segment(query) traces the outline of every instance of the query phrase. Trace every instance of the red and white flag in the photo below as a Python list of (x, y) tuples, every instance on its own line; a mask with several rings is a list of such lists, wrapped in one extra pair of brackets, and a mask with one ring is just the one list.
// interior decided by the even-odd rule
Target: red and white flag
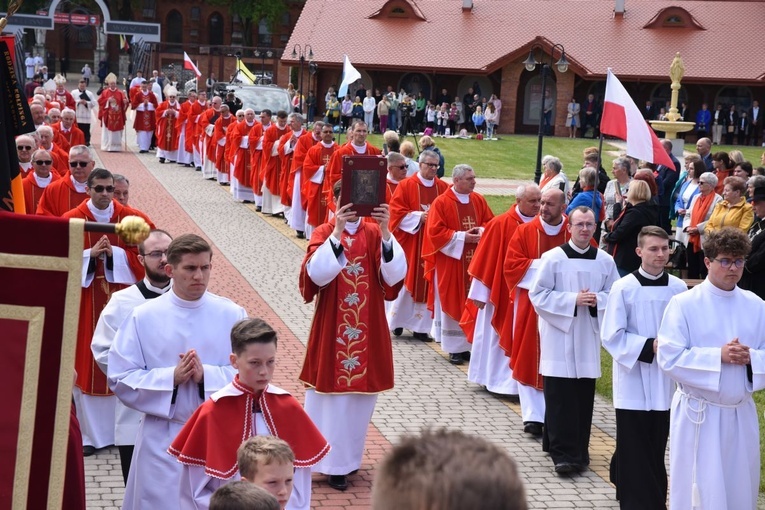
[(627, 155), (652, 163), (674, 168), (674, 164), (653, 130), (643, 117), (639, 109), (622, 84), (609, 68), (608, 70), (604, 105), (600, 128), (601, 133), (619, 138), (627, 142)]
[(193, 71), (198, 79), (202, 76), (202, 75), (198, 68), (197, 67), (193, 62), (185, 51), (184, 52), (184, 69)]

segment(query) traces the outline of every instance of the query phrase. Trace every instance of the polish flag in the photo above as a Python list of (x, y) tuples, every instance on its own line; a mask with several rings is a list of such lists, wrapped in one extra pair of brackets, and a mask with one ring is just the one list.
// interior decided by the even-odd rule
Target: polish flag
[(674, 169), (674, 164), (651, 127), (644, 119), (639, 109), (621, 83), (609, 67), (608, 71), (604, 104), (600, 128), (601, 134), (614, 136), (627, 142), (627, 155), (652, 163), (666, 166)]
[(184, 69), (193, 71), (198, 79), (202, 76), (202, 75), (198, 68), (197, 67), (193, 62), (185, 51), (184, 52)]

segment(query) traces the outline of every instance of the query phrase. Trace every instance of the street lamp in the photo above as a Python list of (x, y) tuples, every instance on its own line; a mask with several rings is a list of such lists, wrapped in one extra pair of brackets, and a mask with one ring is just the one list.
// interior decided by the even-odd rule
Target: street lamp
[(309, 61), (313, 60), (314, 56), (311, 45), (306, 44), (301, 47), (299, 44), (295, 44), (291, 55), (293, 59), (298, 58), (300, 63), (299, 68), (299, 88), (298, 93), (300, 97), (299, 100), (299, 109), (301, 114), (303, 111), (302, 107), (303, 105), (303, 70), (305, 61), (307, 56)]
[(258, 48), (254, 52), (254, 56), (257, 58), (261, 58), (262, 61), (260, 83), (264, 83), (265, 73), (265, 58), (272, 58), (274, 53), (271, 49), (266, 50), (262, 50)]
[[(564, 73), (568, 71), (569, 63), (565, 56), (565, 50), (562, 44), (554, 44), (551, 49), (549, 57), (549, 63), (544, 62), (545, 53), (541, 45), (535, 44), (531, 49), (528, 58), (523, 62), (526, 69), (530, 72), (534, 71), (537, 65), (541, 63), (542, 88), (541, 93), (538, 135), (538, 141), (536, 165), (534, 177), (535, 183), (539, 183), (541, 179), (542, 171), (541, 165), (544, 130), (546, 78), (547, 74), (552, 66), (554, 55), (556, 48), (560, 50), (561, 56), (555, 65), (560, 73)], [(534, 54), (537, 49), (542, 50), (542, 61), (537, 61)]]

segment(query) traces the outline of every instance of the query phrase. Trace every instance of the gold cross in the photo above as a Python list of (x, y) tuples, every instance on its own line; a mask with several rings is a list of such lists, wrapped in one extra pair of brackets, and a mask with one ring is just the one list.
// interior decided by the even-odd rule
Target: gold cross
[(469, 216), (462, 220), (462, 225), (465, 229), (466, 231), (471, 229), (476, 226), (476, 224), (472, 217)]
[(331, 158), (330, 155), (326, 155), (323, 157), (323, 161), (325, 165), (327, 165)]

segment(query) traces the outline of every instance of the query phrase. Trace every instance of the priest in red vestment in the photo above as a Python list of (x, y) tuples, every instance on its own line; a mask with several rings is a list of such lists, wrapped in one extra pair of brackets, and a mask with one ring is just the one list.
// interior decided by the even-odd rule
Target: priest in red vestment
[(191, 168), (193, 160), (193, 151), (189, 140), (187, 140), (189, 133), (188, 127), (191, 123), (191, 110), (193, 105), (196, 100), (196, 93), (193, 91), (189, 91), (187, 101), (181, 103), (179, 113), (176, 122), (176, 127), (179, 133), (179, 140), (177, 158), (177, 164)]
[(311, 132), (306, 133), (298, 139), (297, 144), (294, 150), (286, 190), (290, 197), (290, 203), (289, 226), (296, 231), (297, 238), (304, 238), (306, 227), (306, 212), (302, 198), (302, 187), (305, 179), (303, 176), (303, 166), (308, 150), (321, 141), (321, 130), (324, 124), (322, 121), (315, 121)]
[(262, 126), (255, 118), (255, 111), (251, 108), (243, 109), (244, 119), (229, 129), (231, 136), (230, 142), (231, 158), (233, 165), (233, 170), (231, 182), (232, 194), (235, 200), (240, 200), (246, 203), (254, 203), (255, 197), (252, 189), (249, 185), (252, 181), (252, 155), (255, 147), (250, 145), (250, 132)]
[[(329, 485), (338, 490), (347, 489), (347, 475), (360, 468), (367, 430), (373, 413), (378, 393), (391, 389), (394, 385), (392, 347), (384, 310), (384, 300), (395, 295), (406, 272), (406, 260), (400, 246), (388, 229), (389, 211), (386, 203), (374, 209), (373, 217), (377, 223), (361, 221), (352, 210), (352, 203), (338, 208), (333, 221), (324, 224), (314, 231), (300, 273), (300, 290), (307, 304), (315, 300), (315, 310), (302, 371), (299, 378), (307, 387), (305, 405), (306, 411), (333, 448), (312, 470), (329, 475)], [(340, 182), (334, 188), (334, 197), (339, 202)]]
[(85, 145), (85, 137), (84, 133), (76, 124), (76, 115), (75, 111), (67, 108), (62, 111), (61, 116), (61, 120), (51, 126), (54, 131), (54, 136), (53, 143), (68, 154), (69, 149), (76, 145)]
[(512, 237), (518, 227), (533, 220), (540, 210), (541, 192), (536, 184), (518, 186), (516, 190), (516, 203), (506, 212), (494, 218), (488, 224), (469, 267), (468, 272), (472, 279), (468, 297), (460, 325), (472, 344), (471, 360), (468, 372), (468, 380), (485, 387), (494, 394), (518, 395), (517, 382), (513, 379), (508, 357), (500, 345), (500, 337), (512, 335), (513, 305), (510, 293), (505, 282), (503, 269), (506, 253)]
[(342, 146), (336, 151), (333, 154), (328, 167), (325, 173), (326, 177), (324, 181), (324, 190), (327, 195), (327, 203), (330, 211), (334, 211), (333, 191), (333, 186), (342, 176), (342, 165), (344, 156), (361, 155), (378, 155), (383, 154), (381, 150), (366, 141), (368, 134), (368, 127), (365, 122), (359, 120), (353, 124), (349, 143)]
[(74, 110), (76, 106), (75, 100), (70, 92), (66, 90), (66, 84), (67, 80), (62, 74), (58, 74), (54, 77), (54, 81), (56, 88), (52, 95), (52, 101), (57, 101), (60, 105), (60, 109), (68, 108)]
[(218, 95), (210, 100), (210, 108), (201, 113), (198, 121), (200, 136), (200, 144), (202, 151), (202, 173), (204, 179), (213, 180), (217, 177), (217, 171), (215, 165), (215, 159), (217, 151), (217, 145), (213, 142), (214, 126), (221, 114), (222, 100)]
[(249, 136), (249, 146), (253, 147), (251, 155), (251, 180), (248, 185), (252, 189), (255, 196), (256, 211), (260, 212), (262, 210), (263, 198), (263, 164), (262, 166), (264, 135), (271, 125), (272, 112), (268, 109), (264, 109), (259, 115), (260, 124), (251, 130)]
[(486, 225), (494, 216), (484, 198), (473, 190), (475, 186), (475, 173), (469, 165), (456, 165), (452, 173), (453, 187), (434, 200), (429, 211), (425, 227), (426, 231), (422, 251), (425, 262), (425, 277), (431, 283), (428, 294), (428, 309), (433, 312), (435, 340), (441, 343), (442, 350), (449, 354), (449, 361), (454, 364), (461, 364), (470, 358), (470, 345), (459, 326), (469, 287), (469, 276), (467, 270)]
[(49, 126), (45, 125), (38, 128), (37, 131), (39, 142), (37, 147), (48, 151), (52, 157), (54, 162), (53, 165), (55, 171), (62, 176), (66, 173), (68, 160), (68, 151), (64, 151), (61, 147), (55, 145), (53, 141), (54, 137), (54, 130)]
[(143, 81), (138, 90), (131, 96), (131, 105), (135, 115), (133, 128), (136, 132), (136, 138), (140, 153), (146, 153), (150, 150), (156, 126), (156, 111), (158, 107), (158, 102), (156, 97), (150, 89), (148, 81)]
[(283, 216), (283, 207), (280, 201), (280, 191), (279, 187), (281, 166), (278, 150), (280, 140), (290, 129), (287, 124), (287, 113), (284, 111), (279, 111), (276, 116), (278, 121), (265, 130), (263, 140), (263, 151), (261, 161), (261, 172), (263, 180), (263, 198), (262, 213), (277, 216)]
[(70, 151), (68, 167), (70, 171), (63, 174), (62, 178), (46, 187), (40, 199), (36, 210), (39, 215), (55, 216), (59, 217), (89, 198), (86, 190), (88, 176), (95, 166), (95, 162), (90, 148), (83, 146), (75, 146)]
[[(138, 258), (137, 246), (127, 244), (115, 234), (85, 232), (85, 252), (83, 258), (82, 291), (75, 363), (77, 374), (74, 396), (83, 439), (83, 446), (97, 449), (114, 444), (115, 398), (109, 389), (105, 375), (99, 368), (94, 360), (91, 348), (92, 335), (100, 314), (113, 293), (143, 278), (144, 270)], [(104, 223), (118, 223), (127, 216), (136, 214), (131, 208), (125, 207), (113, 199), (114, 181), (111, 173), (104, 169), (96, 169), (87, 178), (87, 191), (89, 199), (63, 215), (63, 218), (77, 218)]]
[(220, 111), (220, 115), (214, 124), (213, 135), (212, 140), (215, 146), (216, 153), (214, 163), (216, 170), (216, 178), (220, 185), (227, 185), (229, 182), (229, 169), (226, 160), (226, 152), (228, 148), (226, 143), (228, 128), (236, 124), (236, 117), (232, 115), (228, 105), (222, 104)]
[(180, 113), (180, 104), (176, 100), (178, 93), (174, 86), (166, 89), (166, 95), (167, 99), (158, 106), (156, 112), (157, 124), (156, 128), (157, 144), (157, 156), (161, 164), (166, 161), (175, 162), (177, 159), (177, 154), (180, 134), (177, 124), (178, 117)]
[(37, 207), (44, 191), (51, 183), (56, 181), (60, 178), (58, 174), (52, 170), (52, 159), (49, 153), (41, 148), (35, 151), (32, 161), (33, 169), (23, 180), (22, 184), (24, 192), (26, 214), (36, 214)]
[(123, 129), (126, 123), (126, 111), (129, 105), (129, 101), (123, 92), (117, 88), (117, 78), (113, 73), (109, 73), (105, 80), (107, 88), (103, 90), (98, 99), (98, 117), (101, 122), (102, 132), (101, 149), (108, 151), (121, 151)]
[(310, 238), (314, 230), (325, 221), (327, 214), (326, 196), (323, 192), (323, 184), (326, 168), (333, 154), (338, 148), (337, 143), (333, 141), (334, 136), (332, 124), (324, 124), (321, 130), (321, 141), (309, 149), (303, 162), (302, 173), (303, 182), (301, 190), (301, 199), (303, 203), (303, 207), (306, 211), (306, 226), (305, 235)]
[(504, 263), (504, 276), (513, 304), (514, 314), (507, 319), (511, 327), (510, 332), (500, 336), (500, 346), (508, 354), (513, 377), (519, 384), (518, 390), (525, 432), (541, 437), (545, 411), (545, 403), (543, 393), (543, 379), (539, 372), (540, 341), (537, 324), (538, 317), (528, 296), (542, 254), (567, 242), (570, 238), (564, 213), (566, 206), (566, 195), (557, 187), (543, 192), (539, 216), (517, 228), (509, 244)]
[(28, 135), (21, 135), (15, 138), (20, 174), (25, 177), (27, 175), (33, 170), (31, 161), (33, 153), (37, 148), (36, 140)]
[[(432, 202), (448, 189), (448, 184), (437, 177), (439, 158), (437, 153), (425, 150), (420, 155), (419, 172), (405, 179), (398, 184), (390, 202), (391, 212), (391, 228), (406, 254), (408, 268), (404, 286), (395, 301), (386, 303), (386, 312), (390, 329), (397, 335), (402, 335), (404, 328), (412, 330), (414, 338), (424, 341), (431, 341), (430, 333), (433, 321), (431, 312), (427, 308), (427, 303), (429, 284), (425, 278), (422, 254), (423, 241), (425, 234), (425, 225)], [(406, 159), (401, 163), (397, 163), (406, 165)]]
[(186, 149), (192, 153), (192, 165), (199, 171), (201, 171), (202, 165), (202, 151), (201, 141), (204, 135), (199, 125), (199, 121), (202, 113), (208, 109), (209, 105), (206, 99), (206, 93), (202, 91), (198, 93), (192, 94), (193, 91), (189, 93), (189, 102), (194, 101), (191, 105), (189, 122), (186, 127)]

